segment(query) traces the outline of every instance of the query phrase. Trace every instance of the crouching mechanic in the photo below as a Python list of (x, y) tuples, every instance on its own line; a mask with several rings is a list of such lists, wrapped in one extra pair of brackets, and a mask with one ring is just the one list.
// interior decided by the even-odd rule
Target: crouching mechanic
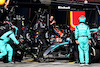
[(80, 45), (78, 45), (79, 54), (80, 64), (83, 65), (88, 65), (89, 61), (89, 44), (87, 43), (91, 43), (90, 37), (91, 38), (90, 30), (88, 26), (89, 25), (84, 24), (86, 19), (86, 17), (84, 16), (80, 16), (79, 19), (79, 23), (80, 23), (77, 27), (76, 25), (75, 34), (76, 43)]
[[(0, 35), (0, 50), (1, 54), (0, 52), (0, 58), (3, 58), (3, 56), (7, 55), (7, 51), (8, 53), (8, 59), (9, 63), (12, 63), (13, 49), (10, 45), (11, 44), (6, 43), (11, 39), (18, 45), (19, 43), (17, 39), (16, 40), (15, 35), (17, 32), (18, 29), (16, 28), (18, 27), (12, 26), (12, 30), (9, 30), (7, 25), (2, 25), (4, 26), (0, 26), (0, 30), (2, 27), (3, 32), (4, 31), (2, 35)], [(15, 34), (14, 34), (14, 33), (15, 33)]]

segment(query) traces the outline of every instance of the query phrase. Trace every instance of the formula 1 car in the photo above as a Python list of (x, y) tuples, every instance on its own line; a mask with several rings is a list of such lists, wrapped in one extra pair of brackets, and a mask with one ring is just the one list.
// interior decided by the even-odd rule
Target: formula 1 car
[[(53, 43), (55, 42), (51, 42), (52, 38), (53, 37), (49, 38), (50, 39), (48, 44), (47, 42), (47, 47), (46, 47), (42, 44), (39, 42), (38, 47), (39, 51), (38, 49), (38, 61), (40, 62), (44, 62), (48, 60), (49, 59), (63, 58), (66, 58), (73, 59), (73, 51), (74, 47), (71, 37), (66, 34), (70, 34), (67, 32), (68, 33), (64, 34), (63, 38), (62, 36), (63, 41), (58, 43), (57, 42)], [(48, 30), (46, 33), (47, 35)], [(46, 39), (48, 39), (47, 37)], [(48, 33), (48, 35), (49, 35), (49, 34)], [(51, 36), (52, 36), (52, 35), (51, 34)], [(39, 40), (40, 40), (40, 39), (39, 38)], [(42, 41), (42, 40), (41, 39), (41, 41)]]
[[(73, 32), (68, 32), (68, 29), (65, 29), (66, 31), (63, 37), (62, 36), (63, 41), (58, 43), (57, 42), (55, 43), (51, 41), (52, 39), (52, 35), (50, 35), (50, 31), (45, 29), (43, 30), (44, 29), (40, 30), (42, 29), (38, 29), (34, 32), (36, 33), (31, 33), (35, 31), (32, 29), (30, 29), (30, 27), (33, 28), (30, 26), (28, 27), (26, 28), (28, 28), (25, 34), (24, 42), (23, 43), (25, 44), (22, 44), (24, 48), (25, 49), (29, 50), (30, 53), (35, 55), (37, 60), (37, 61), (42, 62), (44, 62), (48, 60), (49, 59), (62, 58), (66, 58), (73, 59), (73, 52), (74, 46), (72, 40), (73, 36), (71, 39), (70, 34), (71, 33)], [(29, 29), (31, 30), (28, 30)], [(51, 38), (48, 38), (49, 37)]]

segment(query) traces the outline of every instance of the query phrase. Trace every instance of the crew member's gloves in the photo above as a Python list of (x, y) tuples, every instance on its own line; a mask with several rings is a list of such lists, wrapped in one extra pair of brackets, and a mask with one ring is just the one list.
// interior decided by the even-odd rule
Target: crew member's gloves
[(90, 41), (89, 39), (88, 44), (91, 45), (91, 40)]
[(79, 41), (77, 40), (75, 40), (76, 44), (79, 44)]

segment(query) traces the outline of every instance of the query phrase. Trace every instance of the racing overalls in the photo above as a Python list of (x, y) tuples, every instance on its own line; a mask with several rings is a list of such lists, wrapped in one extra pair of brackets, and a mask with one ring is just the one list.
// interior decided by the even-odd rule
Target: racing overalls
[(79, 41), (78, 49), (79, 51), (79, 55), (80, 63), (89, 63), (89, 46), (88, 41), (91, 37), (90, 31), (88, 26), (83, 23), (80, 23), (77, 27), (76, 25), (75, 34), (75, 39)]
[[(13, 31), (11, 30), (6, 32), (0, 37), (0, 50), (1, 54), (0, 52), (0, 58), (1, 58), (7, 54), (7, 50), (8, 52), (8, 60), (9, 62), (12, 61), (13, 51), (12, 46), (11, 48), (10, 44), (6, 43), (11, 39), (18, 45), (19, 43), (17, 39), (16, 40), (15, 35)], [(16, 32), (15, 31), (15, 33), (16, 33)]]

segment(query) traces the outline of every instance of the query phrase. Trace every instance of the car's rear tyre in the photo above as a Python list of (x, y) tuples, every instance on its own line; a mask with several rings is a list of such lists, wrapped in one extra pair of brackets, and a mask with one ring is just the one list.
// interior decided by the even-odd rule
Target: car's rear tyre
[(91, 63), (94, 63), (99, 62), (100, 58), (100, 49), (96, 49), (96, 48), (92, 50), (94, 55), (94, 56), (91, 57)]

